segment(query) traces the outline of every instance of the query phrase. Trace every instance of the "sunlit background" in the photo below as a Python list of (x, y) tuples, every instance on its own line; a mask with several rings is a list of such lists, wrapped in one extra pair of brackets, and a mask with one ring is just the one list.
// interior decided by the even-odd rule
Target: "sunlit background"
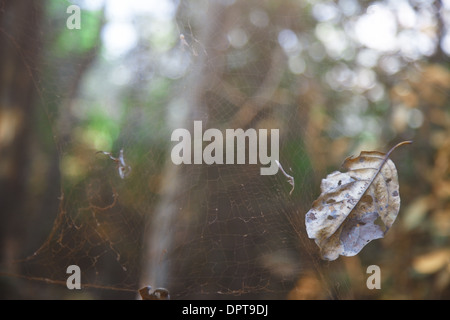
[[(394, 77), (408, 68), (409, 72), (416, 72), (415, 65), (441, 52), (447, 56), (450, 54), (449, 13), (450, 2), (442, 1), (438, 8), (433, 1), (386, 1), (368, 2), (363, 5), (359, 1), (345, 0), (341, 1), (300, 1), (295, 6), (298, 23), (310, 24), (306, 30), (295, 30), (282, 26), (271, 26), (269, 14), (259, 6), (250, 9), (247, 16), (237, 19), (236, 25), (227, 30), (222, 49), (231, 51), (228, 63), (239, 67), (245, 54), (254, 44), (250, 43), (251, 31), (242, 26), (240, 19), (248, 19), (250, 25), (276, 33), (276, 39), (285, 54), (288, 69), (293, 75), (314, 78), (332, 91), (348, 93), (345, 100), (334, 107), (340, 111), (328, 131), (332, 136), (358, 137), (366, 133), (366, 141), (371, 147), (377, 145), (377, 139), (381, 138), (383, 127), (377, 123), (382, 120), (372, 116), (366, 117), (369, 106), (381, 106), (388, 98), (387, 84), (382, 78)], [(195, 50), (202, 52), (202, 45), (195, 36), (189, 18), (187, 26), (178, 22), (176, 15), (178, 7), (190, 6), (194, 16), (205, 14), (206, 7), (201, 1), (189, 4), (175, 1), (132, 1), (79, 1), (80, 8), (95, 12), (104, 8), (105, 23), (101, 31), (101, 58), (89, 72), (82, 93), (94, 101), (93, 105), (83, 107), (92, 112), (97, 111), (114, 120), (124, 113), (123, 106), (113, 103), (111, 95), (119, 94), (136, 81), (146, 82), (148, 90), (164, 81), (176, 80), (184, 77), (189, 70)], [(420, 108), (403, 108), (399, 102), (394, 110), (394, 130), (406, 127), (417, 129), (422, 125), (424, 114)], [(88, 136), (87, 141), (95, 149), (110, 149), (115, 138), (104, 132), (95, 132), (94, 137)], [(136, 68), (150, 69), (144, 78), (136, 79)], [(107, 96), (97, 94), (99, 82), (109, 88)], [(81, 107), (73, 108), (79, 118), (88, 113)], [(237, 6), (236, 1), (218, 1), (226, 7)], [(435, 19), (438, 13), (441, 20)], [(180, 40), (181, 35), (187, 40)], [(323, 68), (323, 72), (316, 72)]]

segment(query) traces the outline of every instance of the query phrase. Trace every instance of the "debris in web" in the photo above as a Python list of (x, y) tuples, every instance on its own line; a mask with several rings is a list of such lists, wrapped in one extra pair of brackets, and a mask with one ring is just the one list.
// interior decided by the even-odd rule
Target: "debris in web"
[[(190, 22), (188, 22), (189, 32), (191, 34), (187, 34), (187, 37), (191, 39), (190, 40), (191, 44), (190, 45), (184, 34), (180, 32), (180, 29), (177, 23), (177, 27), (180, 34), (179, 38), (180, 40), (180, 44), (183, 51), (187, 48), (187, 51), (190, 51), (193, 55), (197, 57), (199, 55), (198, 51), (195, 47), (196, 45), (202, 51), (205, 56), (208, 56), (207, 52), (205, 48), (200, 42), (200, 41), (195, 38), (193, 32)], [(194, 45), (195, 42), (195, 46)]]
[(275, 160), (279, 168), (287, 179), (287, 181), (292, 187), (291, 192), (290, 190), (289, 195), (291, 195), (295, 187), (294, 177), (293, 177), (286, 173), (282, 166), (278, 160)]
[[(184, 35), (182, 34), (180, 34), (179, 39), (180, 37), (180, 42), (182, 46), (183, 50), (186, 47), (190, 49), (190, 47), (186, 40)], [(194, 51), (193, 54), (196, 55), (198, 54)]]
[(168, 290), (164, 288), (158, 288), (153, 291), (151, 286), (147, 286), (142, 288), (138, 291), (143, 301), (144, 300), (170, 300), (170, 295)]
[(123, 179), (129, 176), (131, 172), (131, 166), (127, 165), (124, 160), (124, 154), (123, 149), (121, 149), (117, 158), (112, 155), (112, 153), (104, 151), (99, 151), (96, 153), (101, 153), (109, 156), (110, 159), (117, 163), (118, 173), (119, 171), (119, 176)]
[(331, 261), (336, 259), (340, 256), (353, 256), (359, 253), (363, 247), (373, 240), (383, 238), (394, 222), (398, 214), (400, 207), (399, 185), (396, 167), (389, 157), (393, 150), (402, 145), (410, 144), (411, 140), (396, 144), (387, 154), (376, 151), (362, 151), (358, 157), (350, 157), (345, 160), (342, 166), (347, 172), (334, 171), (321, 181), (321, 194), (317, 200), (313, 202), (312, 207), (305, 216), (305, 220), (308, 237), (315, 240), (320, 249), (322, 258)]

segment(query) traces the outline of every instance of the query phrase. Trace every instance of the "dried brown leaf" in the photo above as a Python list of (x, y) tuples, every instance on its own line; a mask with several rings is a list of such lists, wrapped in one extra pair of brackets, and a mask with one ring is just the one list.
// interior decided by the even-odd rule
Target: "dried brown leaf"
[(158, 288), (153, 291), (151, 286), (147, 286), (138, 290), (139, 293), (143, 301), (144, 300), (170, 300), (170, 295), (168, 290), (164, 288)]
[(393, 224), (399, 211), (400, 205), (399, 187), (397, 173), (394, 163), (389, 158), (392, 151), (402, 145), (411, 143), (411, 141), (406, 141), (396, 145), (386, 154), (375, 151), (362, 151), (358, 157), (350, 157), (345, 160), (342, 166), (347, 172), (334, 171), (321, 181), (321, 194), (307, 213), (305, 218), (308, 237), (315, 240), (321, 251), (322, 258), (326, 260), (336, 260), (340, 255), (347, 256), (353, 256), (359, 253), (364, 246), (372, 240), (382, 238)]

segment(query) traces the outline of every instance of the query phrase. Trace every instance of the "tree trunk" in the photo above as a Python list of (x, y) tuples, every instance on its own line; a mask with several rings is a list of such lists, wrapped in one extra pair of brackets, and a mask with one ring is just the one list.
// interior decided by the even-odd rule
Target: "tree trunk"
[[(287, 221), (289, 214), (285, 199), (278, 192), (274, 192), (274, 185), (279, 183), (276, 176), (262, 176), (258, 165), (206, 164), (174, 165), (169, 157), (165, 166), (161, 200), (144, 238), (148, 253), (144, 256), (144, 274), (141, 281), (141, 286), (150, 286), (154, 289), (161, 287), (168, 289), (172, 298), (200, 298), (217, 299), (237, 296), (249, 298), (285, 297), (294, 278), (295, 258), (285, 263), (288, 273), (284, 274), (273, 272), (280, 259), (291, 255), (292, 243), (294, 232)], [(239, 74), (229, 66), (231, 48), (227, 36), (239, 19), (246, 19), (249, 9), (246, 2), (228, 6), (218, 1), (210, 1), (207, 11), (198, 14), (192, 21), (198, 21), (197, 29), (203, 32), (197, 37), (188, 21), (186, 38), (189, 46), (197, 46), (195, 52), (191, 52), (195, 63), (183, 89), (185, 105), (188, 111), (179, 128), (187, 128), (193, 137), (193, 120), (202, 121), (203, 131), (209, 128), (220, 128), (224, 137), (225, 129), (271, 128), (274, 124), (269, 120), (263, 124), (261, 114), (271, 114), (271, 98), (278, 86), (284, 71), (284, 61), (278, 47), (270, 48), (265, 41), (258, 42), (257, 57), (249, 66), (239, 69)], [(255, 91), (249, 94), (236, 85), (242, 81)]]
[[(144, 257), (144, 269), (141, 282), (143, 286), (162, 287), (172, 287), (173, 266), (169, 265), (169, 259), (167, 255), (171, 255), (177, 243), (178, 238), (182, 238), (188, 230), (186, 230), (191, 215), (188, 211), (192, 213), (200, 209), (195, 206), (200, 206), (202, 202), (190, 203), (191, 207), (186, 207), (186, 195), (192, 181), (200, 175), (202, 168), (198, 168), (194, 172), (185, 166), (175, 166), (169, 157), (165, 166), (161, 190), (163, 190), (160, 202), (151, 219), (150, 226), (144, 235), (144, 243), (147, 248), (147, 253)], [(220, 59), (220, 52), (216, 50), (208, 50), (207, 54), (202, 51), (196, 52), (195, 61), (186, 82), (190, 89), (184, 92), (186, 104), (179, 107), (188, 109), (185, 119), (181, 119), (178, 124), (183, 128), (192, 129), (193, 120), (201, 120), (204, 124), (207, 120), (207, 111), (203, 102), (205, 93), (210, 83), (216, 76), (217, 68), (207, 68), (207, 59)], [(212, 2), (208, 8), (208, 12), (199, 23), (202, 27), (202, 33), (198, 41), (202, 43), (206, 43), (213, 48), (215, 43), (214, 35), (219, 34), (222, 27), (224, 12), (223, 6), (216, 2)]]

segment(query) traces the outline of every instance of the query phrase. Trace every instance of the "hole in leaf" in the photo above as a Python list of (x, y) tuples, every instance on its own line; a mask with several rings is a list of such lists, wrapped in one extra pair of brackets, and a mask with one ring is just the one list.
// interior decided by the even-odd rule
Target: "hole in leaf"
[(374, 224), (380, 227), (383, 231), (383, 233), (386, 229), (386, 226), (380, 216), (378, 216), (374, 222)]

